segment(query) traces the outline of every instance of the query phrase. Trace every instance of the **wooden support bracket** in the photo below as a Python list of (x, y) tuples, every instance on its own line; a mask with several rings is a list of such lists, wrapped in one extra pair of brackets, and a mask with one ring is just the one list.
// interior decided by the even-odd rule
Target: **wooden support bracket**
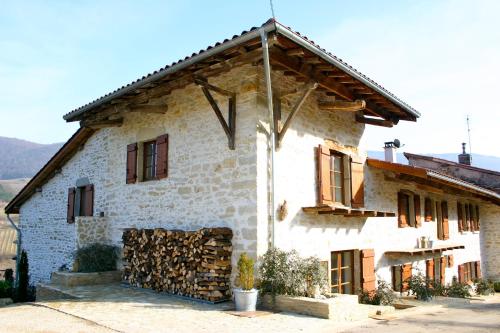
[(307, 98), (311, 93), (314, 90), (318, 87), (318, 83), (314, 82), (309, 82), (304, 85), (300, 90), (302, 94), (293, 107), (282, 127), (280, 129), (279, 116), (278, 116), (281, 112), (281, 102), (279, 99), (274, 101), (275, 109), (274, 126), (275, 130), (276, 148), (279, 149), (282, 141), (286, 132), (290, 125), (293, 119)]
[[(195, 84), (199, 85), (208, 101), (215, 113), (228, 139), (228, 143), (229, 149), (234, 150), (235, 148), (235, 139), (236, 117), (236, 94), (234, 93), (209, 84), (205, 78), (199, 77), (194, 77)], [(213, 97), (210, 91), (213, 91), (221, 95), (228, 97), (228, 121), (226, 121), (217, 103)]]
[(81, 127), (85, 127), (93, 129), (100, 129), (110, 127), (118, 127), (122, 126), (123, 122), (123, 118), (120, 118), (116, 119), (109, 119), (94, 121), (80, 121), (80, 125)]

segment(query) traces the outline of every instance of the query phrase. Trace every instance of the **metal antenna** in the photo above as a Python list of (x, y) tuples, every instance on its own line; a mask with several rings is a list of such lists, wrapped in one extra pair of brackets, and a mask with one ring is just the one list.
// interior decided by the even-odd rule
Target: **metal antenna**
[(272, 16), (273, 19), (275, 19), (275, 15), (273, 3), (273, 0), (270, 0), (270, 4)]
[(471, 162), (472, 160), (472, 152), (471, 139), (470, 122), (469, 115), (467, 115), (467, 129), (468, 133), (469, 147), (469, 152), (471, 156)]

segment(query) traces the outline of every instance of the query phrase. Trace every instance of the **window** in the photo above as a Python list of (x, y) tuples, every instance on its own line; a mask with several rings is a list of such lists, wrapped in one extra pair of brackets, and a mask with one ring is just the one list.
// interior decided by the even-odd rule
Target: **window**
[(412, 275), (412, 265), (410, 262), (409, 264), (397, 265), (393, 266), (392, 269), (392, 280), (393, 290), (400, 292), (407, 291), (408, 289), (408, 279), (410, 279)]
[(457, 218), (458, 228), (460, 232), (469, 231), (480, 231), (479, 214), (479, 206), (469, 203), (465, 203), (457, 202)]
[(400, 191), (398, 194), (398, 225), (400, 228), (409, 226), (414, 227), (421, 227), (421, 209), (420, 196), (412, 193), (408, 191)]
[(428, 222), (434, 221), (436, 217), (435, 218), (435, 213), (433, 201), (432, 199), (427, 197), (428, 198), (425, 198), (424, 208), (425, 212), (425, 221)]
[(475, 261), (473, 262), (468, 262), (461, 265), (460, 264), (458, 268), (459, 278), (459, 282), (464, 283), (468, 283), (478, 278), (481, 278), (481, 276), (480, 261)]
[(152, 180), (156, 178), (156, 158), (157, 152), (156, 141), (149, 141), (143, 143), (143, 181)]
[(94, 187), (91, 183), (87, 185), (78, 187), (72, 187), (68, 189), (67, 217), (67, 222), (72, 224), (75, 220), (75, 216), (93, 216)]
[(150, 140), (139, 143), (132, 143), (127, 146), (126, 173), (126, 183), (129, 184), (135, 183), (137, 180), (144, 181), (166, 178), (168, 169), (168, 135), (166, 134), (157, 137), (155, 140)]
[(344, 156), (342, 154), (335, 152), (330, 155), (330, 189), (332, 198), (334, 202), (343, 203), (345, 202), (344, 197), (344, 169), (343, 160)]
[(354, 294), (354, 278), (353, 280), (354, 272), (353, 268), (354, 259), (353, 250), (347, 251), (340, 251), (331, 253), (331, 268), (330, 272), (331, 276), (331, 293)]
[(364, 207), (364, 160), (355, 155), (348, 155), (341, 152), (330, 149), (329, 147), (320, 145), (317, 151), (318, 201), (318, 205), (337, 205), (350, 206), (354, 208)]

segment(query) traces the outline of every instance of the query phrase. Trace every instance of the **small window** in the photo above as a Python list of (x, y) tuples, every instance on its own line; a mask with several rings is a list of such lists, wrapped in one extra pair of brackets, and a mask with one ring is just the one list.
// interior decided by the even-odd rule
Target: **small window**
[(353, 250), (347, 251), (331, 252), (331, 268), (330, 272), (331, 276), (331, 293), (353, 294), (355, 292), (353, 284), (354, 284), (354, 259)]
[(408, 191), (399, 191), (398, 194), (398, 225), (400, 228), (409, 226), (417, 228), (421, 226), (421, 213), (420, 196), (412, 193)]
[(408, 281), (412, 276), (412, 264), (410, 263), (408, 264), (398, 265), (392, 266), (392, 278), (393, 290), (400, 292), (407, 291), (409, 287)]
[(143, 143), (143, 180), (146, 181), (156, 179), (156, 160), (157, 152), (156, 141), (149, 141)]

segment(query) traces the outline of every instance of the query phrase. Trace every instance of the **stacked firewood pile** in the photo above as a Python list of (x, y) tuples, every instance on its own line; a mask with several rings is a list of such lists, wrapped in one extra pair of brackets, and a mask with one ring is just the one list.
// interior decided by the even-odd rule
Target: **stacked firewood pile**
[(122, 236), (124, 247), (124, 280), (135, 286), (216, 302), (230, 298), (230, 286), (232, 241), (232, 231), (228, 228), (205, 228), (197, 231), (185, 231), (158, 229), (127, 229)]

